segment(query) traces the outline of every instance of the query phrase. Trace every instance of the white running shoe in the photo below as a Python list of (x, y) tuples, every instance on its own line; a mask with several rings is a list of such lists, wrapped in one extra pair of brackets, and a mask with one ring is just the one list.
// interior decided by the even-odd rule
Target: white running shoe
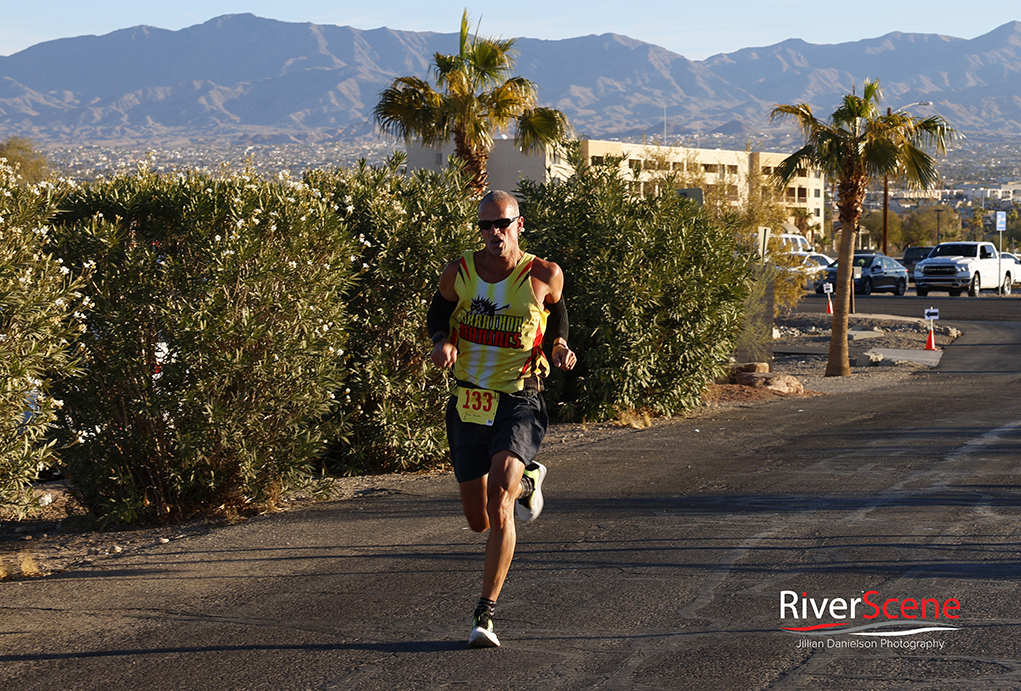
[(540, 463), (532, 461), (525, 469), (524, 474), (531, 478), (534, 487), (533, 492), (526, 497), (519, 498), (516, 503), (515, 510), (518, 519), (525, 522), (532, 521), (543, 511), (544, 501), (541, 489), (542, 483), (547, 473), (547, 468)]
[(500, 643), (495, 633), (492, 618), (486, 611), (474, 617), (473, 622), (473, 628), (469, 636), (468, 645), (473, 648), (486, 648), (499, 647)]

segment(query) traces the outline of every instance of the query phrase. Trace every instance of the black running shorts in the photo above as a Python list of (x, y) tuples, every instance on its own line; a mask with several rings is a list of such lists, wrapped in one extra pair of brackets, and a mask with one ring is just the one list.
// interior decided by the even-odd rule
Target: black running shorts
[(461, 422), (456, 407), (457, 397), (452, 395), (446, 410), (446, 424), (452, 459), (456, 478), (459, 483), (477, 479), (489, 473), (493, 456), (502, 451), (510, 451), (527, 465), (535, 458), (548, 427), (548, 416), (545, 402), (541, 394), (533, 389), (512, 393), (501, 393), (496, 417), (492, 426)]

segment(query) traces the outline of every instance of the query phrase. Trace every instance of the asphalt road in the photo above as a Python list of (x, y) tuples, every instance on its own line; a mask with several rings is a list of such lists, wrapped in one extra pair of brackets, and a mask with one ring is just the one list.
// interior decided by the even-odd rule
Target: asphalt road
[[(480, 587), (482, 537), (465, 530), (451, 476), (417, 478), (402, 489), (267, 517), (43, 579), (0, 584), (0, 686), (6, 689), (534, 689), (1021, 689), (1021, 353), (1021, 323), (968, 323), (965, 335), (946, 350), (939, 368), (891, 388), (714, 410), (588, 443), (547, 447), (546, 510), (537, 522), (519, 527), (519, 549), (496, 615), (501, 649), (471, 650), (465, 647), (469, 616)], [(921, 305), (920, 299), (877, 297), (886, 312)], [(909, 619), (923, 600), (940, 604), (940, 617)], [(843, 623), (842, 627), (794, 633), (783, 629)], [(990, 300), (954, 298), (974, 311)]]

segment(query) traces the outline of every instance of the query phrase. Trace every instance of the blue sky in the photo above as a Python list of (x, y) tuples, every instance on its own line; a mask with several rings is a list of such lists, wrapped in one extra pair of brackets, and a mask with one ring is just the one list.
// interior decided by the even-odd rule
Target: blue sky
[(1013, 20), (1021, 20), (1021, 10), (1004, 0), (974, 0), (964, 3), (941, 0), (858, 0), (853, 3), (824, 0), (726, 0), (690, 2), (647, 0), (640, 2), (522, 0), (497, 4), (442, 0), (386, 0), (350, 2), (345, 0), (292, 0), (288, 2), (255, 0), (174, 0), (156, 3), (119, 0), (6, 0), (0, 14), (0, 55), (6, 56), (43, 41), (82, 35), (96, 35), (143, 24), (176, 31), (221, 15), (246, 12), (281, 21), (345, 25), (367, 30), (384, 26), (400, 30), (452, 33), (457, 30), (462, 11), (466, 8), (475, 21), (482, 20), (482, 35), (558, 39), (595, 34), (616, 33), (661, 46), (694, 60), (747, 47), (768, 46), (792, 37), (818, 44), (840, 43), (881, 36), (891, 32), (936, 33), (970, 40)]

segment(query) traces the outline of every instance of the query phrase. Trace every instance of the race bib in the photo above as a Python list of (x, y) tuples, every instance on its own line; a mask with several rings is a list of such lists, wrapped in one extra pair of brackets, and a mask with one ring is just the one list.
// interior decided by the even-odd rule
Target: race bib
[(464, 387), (458, 387), (457, 409), (462, 422), (492, 426), (494, 422), (499, 400), (499, 392), (483, 389), (471, 389)]

